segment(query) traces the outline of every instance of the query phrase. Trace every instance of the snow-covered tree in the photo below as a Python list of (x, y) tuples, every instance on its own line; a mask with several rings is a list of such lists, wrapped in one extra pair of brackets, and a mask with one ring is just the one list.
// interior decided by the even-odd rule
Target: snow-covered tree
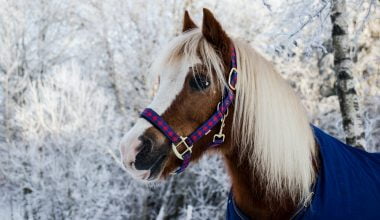
[(349, 36), (349, 26), (350, 18), (348, 17), (346, 0), (333, 0), (331, 18), (333, 28), (332, 29), (332, 42), (334, 50), (334, 63), (336, 75), (336, 88), (343, 119), (343, 125), (346, 135), (346, 142), (347, 144), (363, 148), (364, 144), (364, 137), (365, 135), (363, 125), (363, 121), (360, 113), (357, 93), (354, 85), (353, 72), (352, 74), (353, 63), (351, 53), (352, 48)]

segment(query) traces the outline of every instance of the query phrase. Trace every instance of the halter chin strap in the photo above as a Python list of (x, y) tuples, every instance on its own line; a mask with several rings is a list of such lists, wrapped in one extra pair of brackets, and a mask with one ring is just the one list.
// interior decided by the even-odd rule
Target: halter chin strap
[[(223, 128), (225, 124), (225, 119), (228, 114), (228, 110), (229, 106), (233, 103), (235, 96), (234, 92), (237, 79), (237, 66), (236, 53), (234, 48), (232, 48), (231, 53), (231, 68), (228, 79), (228, 87), (225, 88), (225, 93), (224, 98), (220, 101), (214, 114), (199, 127), (193, 132), (189, 135), (185, 137), (178, 135), (165, 121), (160, 115), (156, 113), (153, 109), (147, 108), (142, 112), (140, 116), (148, 121), (152, 124), (164, 134), (171, 142), (172, 149), (174, 153), (177, 157), (183, 161), (181, 166), (174, 172), (177, 174), (183, 172), (189, 164), (191, 157), (192, 150), (193, 144), (206, 135), (221, 121), (220, 129), (218, 133), (214, 135), (213, 140), (209, 147), (214, 147), (218, 146), (223, 143), (225, 139), (225, 135), (223, 133)], [(181, 153), (178, 148), (182, 145), (184, 149)]]

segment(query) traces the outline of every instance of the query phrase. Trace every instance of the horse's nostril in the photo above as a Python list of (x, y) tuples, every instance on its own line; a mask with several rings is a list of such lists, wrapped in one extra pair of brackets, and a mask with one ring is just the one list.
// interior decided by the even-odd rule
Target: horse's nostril
[(130, 162), (129, 164), (131, 168), (132, 167), (134, 166), (134, 162)]
[(139, 148), (141, 148), (140, 152), (138, 154), (146, 155), (147, 154), (152, 150), (152, 142), (149, 140), (143, 140)]
[(137, 149), (138, 152), (144, 152), (151, 151), (153, 145), (153, 141), (149, 138), (147, 138), (143, 136), (142, 136), (138, 139), (142, 142), (141, 143)]
[(153, 147), (153, 143), (150, 139), (142, 137), (140, 138), (141, 142), (141, 145), (136, 149), (140, 151), (138, 153), (136, 156), (135, 162), (134, 164), (136, 169), (141, 170), (145, 170), (149, 169), (151, 164), (150, 161), (151, 160), (150, 155)]

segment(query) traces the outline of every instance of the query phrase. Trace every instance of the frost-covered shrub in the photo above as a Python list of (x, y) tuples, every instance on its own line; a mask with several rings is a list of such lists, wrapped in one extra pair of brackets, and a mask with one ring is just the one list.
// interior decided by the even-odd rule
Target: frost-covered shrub
[(144, 186), (139, 186), (126, 175), (119, 165), (117, 145), (121, 135), (122, 119), (114, 110), (114, 101), (110, 94), (100, 87), (95, 80), (84, 76), (76, 69), (61, 69), (39, 81), (32, 83), (26, 93), (24, 105), (20, 108), (16, 108), (14, 123), (20, 132), (14, 140), (0, 145), (1, 161), (1, 173), (6, 180), (1, 190), (5, 196), (1, 199), (14, 200), (14, 206), (21, 211), (20, 216), (47, 219), (86, 219), (90, 218), (101, 219), (113, 218), (117, 219), (130, 218), (140, 215), (139, 211), (146, 191)]

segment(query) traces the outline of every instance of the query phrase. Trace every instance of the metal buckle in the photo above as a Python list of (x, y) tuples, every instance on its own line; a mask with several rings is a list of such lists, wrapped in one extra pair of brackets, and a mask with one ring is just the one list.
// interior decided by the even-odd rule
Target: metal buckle
[[(174, 153), (179, 159), (183, 160), (183, 155), (188, 152), (192, 153), (192, 149), (193, 145), (189, 146), (186, 141), (187, 137), (184, 137), (180, 136), (181, 141), (175, 145), (176, 144), (172, 143), (172, 149)], [(186, 147), (185, 152), (184, 150), (181, 154), (177, 149), (177, 147), (178, 147), (182, 144)]]
[(233, 78), (231, 78), (234, 71), (237, 72), (237, 69), (235, 68), (231, 68), (228, 79), (228, 86), (229, 86), (231, 90), (235, 91), (236, 89), (233, 85), (232, 87), (231, 80)]

